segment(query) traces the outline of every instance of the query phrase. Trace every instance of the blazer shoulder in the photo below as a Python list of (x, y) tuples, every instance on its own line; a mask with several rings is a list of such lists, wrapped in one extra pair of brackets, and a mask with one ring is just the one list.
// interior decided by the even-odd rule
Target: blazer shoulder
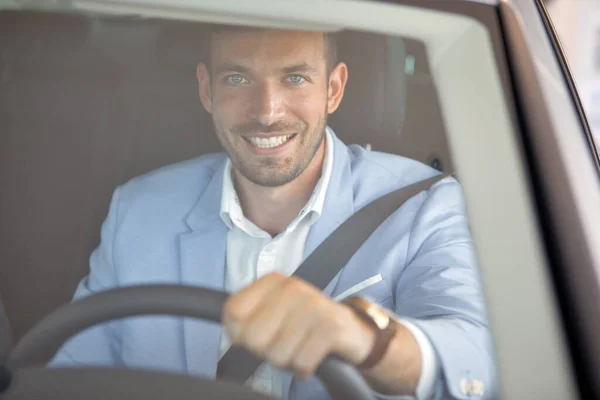
[(213, 153), (161, 167), (144, 174), (134, 177), (119, 187), (119, 198), (122, 203), (134, 201), (155, 199), (172, 201), (176, 199), (183, 200), (187, 199), (194, 200), (202, 193), (216, 172), (226, 161), (226, 155), (222, 153)]
[[(368, 151), (357, 145), (348, 146), (350, 154), (351, 171), (352, 175), (355, 200), (358, 204), (371, 201), (387, 193), (440, 174), (439, 171), (421, 162), (403, 156), (375, 151)], [(447, 181), (455, 181), (452, 177)]]

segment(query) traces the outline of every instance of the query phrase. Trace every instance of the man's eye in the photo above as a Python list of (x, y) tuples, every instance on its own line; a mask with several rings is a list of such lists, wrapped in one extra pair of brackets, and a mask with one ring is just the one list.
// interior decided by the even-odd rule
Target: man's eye
[(236, 74), (235, 75), (231, 75), (227, 77), (227, 80), (229, 83), (237, 85), (242, 84), (248, 83), (248, 82), (242, 75)]
[(304, 83), (306, 80), (303, 76), (294, 74), (295, 75), (292, 75), (288, 76), (287, 80), (293, 84), (298, 85)]

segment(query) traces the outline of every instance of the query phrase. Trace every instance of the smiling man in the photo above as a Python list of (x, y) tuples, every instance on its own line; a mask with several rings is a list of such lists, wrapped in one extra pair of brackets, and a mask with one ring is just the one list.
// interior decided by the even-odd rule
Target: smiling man
[[(200, 101), (213, 118), (216, 134), (226, 153), (207, 155), (161, 169), (128, 182), (116, 190), (102, 232), (101, 244), (90, 257), (90, 274), (80, 282), (74, 298), (115, 287), (153, 283), (178, 283), (232, 291), (223, 313), (224, 328), (202, 321), (165, 317), (134, 318), (93, 328), (73, 338), (56, 354), (53, 365), (78, 363), (153, 368), (215, 377), (218, 361), (232, 344), (244, 347), (280, 369), (292, 371), (298, 379), (267, 364), (259, 368), (250, 380), (255, 389), (288, 399), (326, 399), (328, 394), (312, 374), (327, 354), (336, 354), (356, 366), (380, 398), (401, 398), (403, 394), (421, 399), (492, 397), (494, 376), (487, 324), (460, 184), (448, 177), (408, 201), (381, 225), (323, 292), (291, 275), (300, 264), (324, 239), (357, 210), (384, 194), (438, 174), (435, 170), (410, 159), (344, 145), (327, 125), (327, 117), (339, 107), (349, 75), (345, 64), (337, 61), (334, 37), (323, 33), (233, 28), (213, 32), (209, 60), (197, 67)], [(388, 326), (378, 327), (367, 314), (374, 312), (391, 317)]]

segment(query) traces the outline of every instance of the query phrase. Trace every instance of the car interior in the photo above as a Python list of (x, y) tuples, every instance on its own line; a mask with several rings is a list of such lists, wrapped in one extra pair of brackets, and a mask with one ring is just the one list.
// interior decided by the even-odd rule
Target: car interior
[[(17, 342), (33, 324), (56, 307), (69, 301), (77, 283), (88, 271), (87, 259), (99, 240), (100, 225), (105, 216), (112, 191), (120, 184), (133, 177), (164, 165), (212, 152), (222, 151), (214, 133), (210, 115), (200, 106), (194, 69), (205, 53), (209, 25), (167, 20), (136, 20), (125, 17), (101, 17), (16, 11), (0, 12), (0, 70), (4, 74), (0, 84), (0, 120), (4, 121), (0, 143), (0, 186), (3, 192), (0, 201), (0, 253), (5, 255), (5, 266), (0, 272), (0, 291), (12, 328), (13, 342)], [(375, 151), (392, 152), (419, 160), (441, 170), (450, 171), (452, 167), (436, 92), (423, 44), (415, 40), (351, 31), (337, 33), (338, 58), (348, 64), (350, 77), (342, 104), (328, 122), (340, 138), (348, 144), (359, 144)]]
[[(77, 284), (88, 271), (88, 256), (97, 245), (113, 189), (131, 178), (168, 164), (221, 150), (208, 115), (199, 103), (195, 67), (205, 56), (209, 24), (222, 23), (336, 31), (339, 59), (349, 64), (349, 80), (342, 105), (327, 122), (345, 143), (410, 157), (459, 178), (464, 191), (495, 346), (503, 398), (578, 398), (572, 350), (586, 346), (570, 343), (576, 335), (566, 336), (565, 312), (556, 293), (551, 269), (560, 261), (579, 260), (571, 265), (588, 266), (575, 256), (588, 254), (577, 245), (600, 248), (580, 239), (577, 223), (586, 202), (597, 204), (597, 178), (586, 164), (585, 143), (576, 135), (581, 129), (581, 118), (573, 111), (574, 95), (539, 18), (540, 0), (470, 0), (443, 3), (435, 0), (344, 1), (344, 12), (338, 12), (342, 1), (314, 2), (300, 10), (293, 1), (203, 2), (140, 0), (124, 2), (120, 0), (0, 0), (0, 255), (0, 357), (5, 357), (40, 319), (69, 302)], [(129, 398), (185, 398), (194, 391), (211, 394), (206, 388), (173, 376), (158, 381), (138, 370), (124, 375), (111, 369), (86, 375), (86, 370), (70, 370), (50, 375), (39, 368), (21, 381), (22, 389), (29, 381), (51, 385), (50, 379), (89, 385), (69, 392), (74, 399), (82, 390), (98, 400), (107, 381), (131, 390)], [(333, 378), (334, 386), (346, 387), (338, 366), (318, 376), (325, 380)], [(208, 304), (219, 304), (213, 293), (194, 293)], [(575, 286), (575, 270), (566, 270), (564, 282)], [(216, 382), (222, 393), (240, 394), (233, 387)], [(580, 226), (597, 221), (590, 212)], [(179, 390), (161, 392), (161, 382)], [(214, 310), (197, 316), (214, 320)], [(26, 399), (48, 398), (40, 391)], [(0, 367), (0, 394), (5, 375)], [(362, 389), (349, 385), (345, 388), (358, 393)]]

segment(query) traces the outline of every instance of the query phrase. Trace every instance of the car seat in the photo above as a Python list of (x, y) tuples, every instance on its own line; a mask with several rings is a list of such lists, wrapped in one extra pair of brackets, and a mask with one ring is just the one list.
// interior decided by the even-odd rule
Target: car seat
[(11, 348), (11, 327), (2, 302), (1, 297), (0, 298), (0, 361), (8, 358), (9, 352)]

